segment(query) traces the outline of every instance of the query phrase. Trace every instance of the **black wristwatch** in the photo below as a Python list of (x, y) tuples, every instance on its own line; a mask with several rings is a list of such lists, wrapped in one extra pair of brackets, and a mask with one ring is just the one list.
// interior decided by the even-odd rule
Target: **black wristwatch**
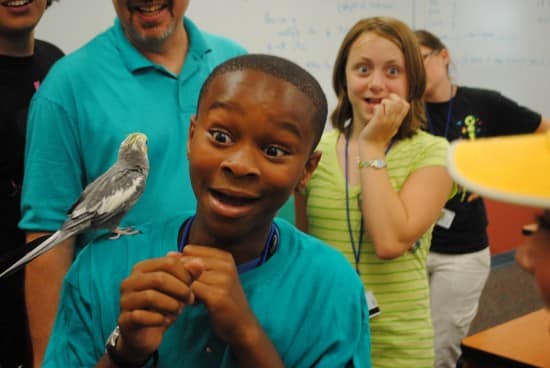
[(158, 350), (152, 353), (146, 360), (141, 363), (130, 362), (125, 358), (118, 353), (116, 349), (116, 345), (120, 336), (120, 329), (118, 325), (117, 325), (107, 340), (105, 347), (107, 353), (112, 361), (120, 368), (141, 368), (147, 366), (150, 361), (152, 361), (151, 367), (156, 367), (158, 362)]

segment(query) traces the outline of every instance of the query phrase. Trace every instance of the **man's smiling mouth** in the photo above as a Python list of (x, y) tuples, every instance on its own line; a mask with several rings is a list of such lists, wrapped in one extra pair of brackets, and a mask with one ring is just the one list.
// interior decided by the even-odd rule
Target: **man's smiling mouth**
[(8, 1), (2, 2), (2, 6), (9, 7), (13, 8), (20, 7), (24, 6), (33, 2), (33, 0), (11, 0), (13, 1)]

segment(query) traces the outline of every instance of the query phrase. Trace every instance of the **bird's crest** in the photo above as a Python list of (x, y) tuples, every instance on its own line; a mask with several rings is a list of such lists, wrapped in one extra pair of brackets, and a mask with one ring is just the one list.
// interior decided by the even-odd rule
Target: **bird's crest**
[(128, 135), (125, 140), (121, 143), (120, 152), (127, 152), (130, 150), (138, 150), (147, 153), (147, 136), (140, 132), (136, 132)]
[(147, 136), (144, 134), (139, 132), (135, 132), (128, 135), (126, 139), (124, 140), (122, 144), (125, 145), (133, 145), (137, 143), (138, 142), (146, 143), (147, 141)]

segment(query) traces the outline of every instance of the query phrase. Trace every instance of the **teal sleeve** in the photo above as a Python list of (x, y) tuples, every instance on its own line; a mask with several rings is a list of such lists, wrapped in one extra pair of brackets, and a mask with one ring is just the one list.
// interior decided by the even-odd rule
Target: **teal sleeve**
[[(78, 152), (79, 137), (74, 121), (65, 107), (50, 100), (42, 95), (40, 90), (31, 103), (28, 120), (25, 157), (25, 170), (21, 206), (22, 218), (18, 226), (25, 230), (38, 231), (42, 230), (51, 231), (57, 230), (64, 221), (68, 210), (79, 196), (83, 188), (83, 176), (80, 159)], [(49, 86), (45, 84), (40, 88), (56, 87), (63, 88), (63, 84), (53, 82), (54, 86)]]

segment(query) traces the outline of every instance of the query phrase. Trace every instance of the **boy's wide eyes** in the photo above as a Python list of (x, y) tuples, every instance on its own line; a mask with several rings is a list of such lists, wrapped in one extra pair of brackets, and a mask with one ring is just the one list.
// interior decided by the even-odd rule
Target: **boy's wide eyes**
[(230, 136), (227, 133), (220, 130), (214, 130), (210, 132), (210, 133), (214, 140), (219, 143), (229, 143), (231, 140)]
[(272, 146), (268, 146), (264, 151), (266, 154), (267, 155), (273, 157), (279, 157), (285, 155), (287, 152), (282, 149), (279, 147), (271, 145)]
[[(224, 145), (228, 144), (235, 143), (229, 133), (223, 130), (217, 129), (210, 129), (209, 134), (216, 143)], [(272, 144), (265, 146), (262, 149), (265, 154), (270, 157), (280, 157), (288, 154), (288, 151), (277, 145)]]

